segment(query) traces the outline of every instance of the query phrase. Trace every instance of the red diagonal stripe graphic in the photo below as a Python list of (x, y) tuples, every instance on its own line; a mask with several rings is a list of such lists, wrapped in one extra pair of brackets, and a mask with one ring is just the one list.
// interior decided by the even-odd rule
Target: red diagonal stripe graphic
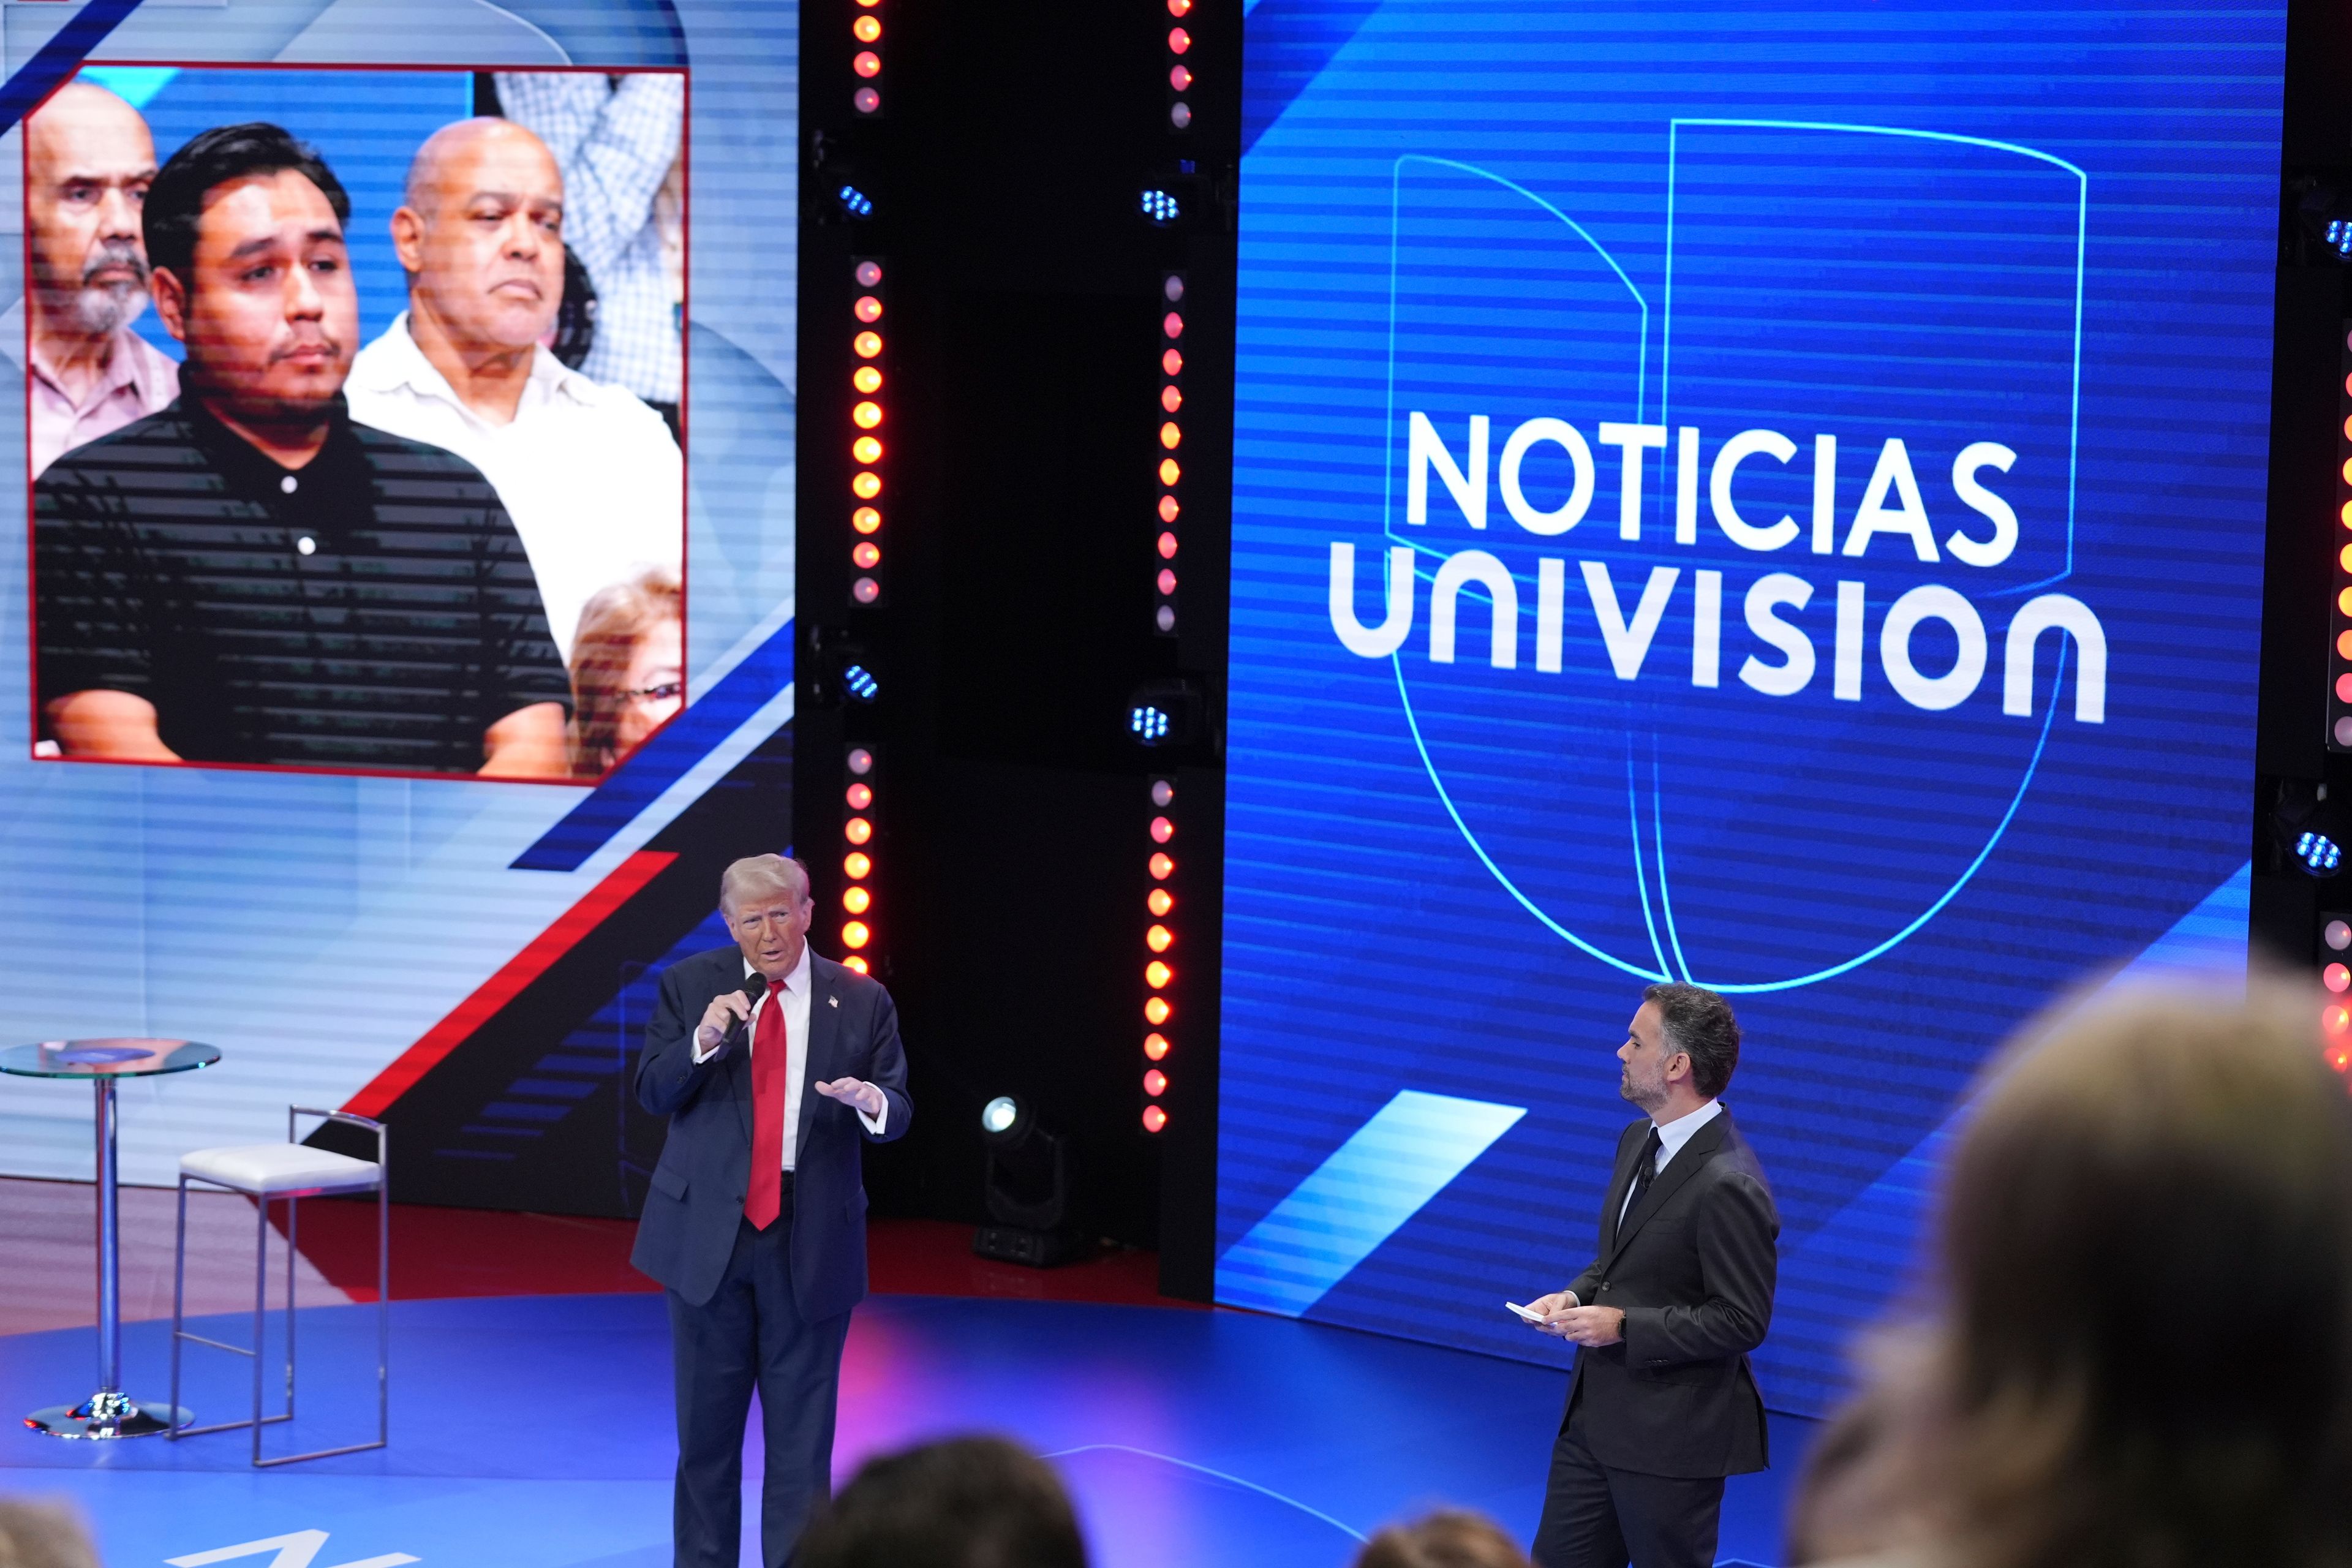
[(377, 1117), (492, 1016), (677, 858), (675, 853), (641, 850), (633, 854), (360, 1090), (341, 1109), (353, 1114)]

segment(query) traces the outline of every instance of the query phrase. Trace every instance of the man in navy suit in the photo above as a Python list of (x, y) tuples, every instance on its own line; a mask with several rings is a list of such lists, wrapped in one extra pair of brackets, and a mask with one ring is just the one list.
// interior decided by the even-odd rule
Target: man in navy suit
[(1769, 1327), (1777, 1274), (1778, 1215), (1761, 1166), (1720, 1100), (1739, 1060), (1740, 1026), (1722, 996), (1691, 984), (1649, 985), (1618, 1054), (1622, 1095), (1648, 1114), (1623, 1129), (1600, 1222), (1597, 1258), (1566, 1289), (1528, 1303), (1542, 1331), (1579, 1345), (1531, 1558), (1545, 1568), (1704, 1568), (1715, 1563), (1725, 1477), (1767, 1468), (1765, 1413), (1748, 1359)]
[(679, 1449), (674, 1503), (675, 1560), (679, 1568), (736, 1568), (740, 1549), (742, 1444), (751, 1391), (759, 1389), (763, 1416), (762, 1563), (784, 1568), (814, 1507), (828, 1496), (839, 1369), (851, 1310), (867, 1292), (860, 1143), (903, 1137), (912, 1116), (894, 1005), (881, 984), (810, 952), (805, 938), (814, 914), (805, 867), (769, 854), (733, 862), (722, 876), (719, 904), (738, 944), (682, 959), (666, 971), (635, 1080), (639, 1103), (671, 1121), (638, 1229), (632, 1264), (665, 1286), (672, 1330)]

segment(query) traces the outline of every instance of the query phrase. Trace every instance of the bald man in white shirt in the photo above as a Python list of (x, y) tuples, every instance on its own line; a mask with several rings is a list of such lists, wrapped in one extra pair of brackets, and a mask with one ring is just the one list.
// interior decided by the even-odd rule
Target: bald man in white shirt
[(357, 356), (345, 391), (354, 420), (458, 453), (493, 482), (527, 548), (557, 645), (568, 664), (583, 608), (596, 591), (656, 567), (680, 573), (684, 557), (683, 457), (661, 416), (626, 389), (593, 381), (565, 366), (543, 346), (562, 300), (564, 184), (552, 154), (530, 130), (492, 117), (445, 126), (421, 147), (411, 167), (404, 202), (391, 221), (395, 249), (410, 279), (410, 308)]

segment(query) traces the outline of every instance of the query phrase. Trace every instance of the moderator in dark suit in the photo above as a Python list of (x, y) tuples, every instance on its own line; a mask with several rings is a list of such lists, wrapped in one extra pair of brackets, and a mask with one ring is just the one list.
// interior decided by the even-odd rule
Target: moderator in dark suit
[[(1613, 1342), (1580, 1344), (1553, 1458), (1544, 1511), (1532, 1555), (1544, 1568), (1706, 1568), (1714, 1563), (1724, 1477), (1765, 1468), (1769, 1457), (1764, 1409), (1748, 1359), (1769, 1328), (1777, 1275), (1778, 1215), (1763, 1172), (1727, 1110), (1717, 1106), (1627, 1207), (1643, 1152), (1659, 1150), (1647, 1118), (1622, 1130), (1600, 1221), (1598, 1256), (1569, 1288), (1583, 1307), (1619, 1309), (1623, 1317)], [(1721, 1010), (1737, 1060), (1737, 1030), (1720, 999), (1703, 993)]]
[[(767, 1568), (782, 1568), (814, 1508), (828, 1495), (839, 1368), (851, 1309), (867, 1293), (862, 1142), (903, 1137), (912, 1115), (893, 1003), (880, 983), (810, 953), (808, 1039), (790, 1041), (789, 1072), (800, 1080), (794, 1169), (785, 1175), (780, 1215), (761, 1230), (745, 1217), (752, 1154), (754, 1095), (749, 1039), (732, 1040), (714, 1058), (697, 1064), (695, 1037), (712, 999), (744, 987), (746, 953), (732, 947), (684, 958), (665, 972), (635, 1082), (639, 1103), (671, 1121), (651, 1182), (631, 1261), (667, 1288), (674, 1338), (679, 1448), (675, 1523), (678, 1568), (734, 1568), (740, 1554), (741, 1447), (751, 1389), (761, 1392), (765, 1454), (761, 1552)], [(850, 1104), (816, 1091), (819, 1082), (862, 1079), (887, 1102), (877, 1137)]]

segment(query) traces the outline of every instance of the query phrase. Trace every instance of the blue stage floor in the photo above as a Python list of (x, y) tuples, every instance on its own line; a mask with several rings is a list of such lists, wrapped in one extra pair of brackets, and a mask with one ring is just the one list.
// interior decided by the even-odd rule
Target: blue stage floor
[[(1055, 1456), (1077, 1499), (1100, 1568), (1335, 1568), (1349, 1562), (1359, 1534), (1444, 1501), (1485, 1509), (1525, 1539), (1535, 1525), (1548, 1448), (1564, 1394), (1564, 1373), (1256, 1314), (1031, 1301), (879, 1296), (858, 1310), (845, 1366), (836, 1473), (845, 1479), (866, 1456), (940, 1434), (994, 1429)], [(673, 1440), (663, 1299), (640, 1295), (487, 1299), (394, 1303), (391, 1448), (261, 1473), (247, 1469), (245, 1433), (92, 1447), (10, 1428), (0, 1438), (0, 1491), (77, 1498), (97, 1525), (109, 1568), (228, 1562), (220, 1549), (252, 1545), (251, 1568), (362, 1568), (492, 1563), (507, 1568), (661, 1568), (667, 1562)], [(268, 1438), (275, 1452), (358, 1440), (373, 1434), (373, 1308), (306, 1310), (302, 1319), (303, 1419)], [(73, 1330), (0, 1338), (0, 1413), (10, 1416), (89, 1392), (92, 1333)], [(1774, 1417), (1775, 1471), (1733, 1480), (1726, 1500), (1724, 1559), (1778, 1563), (1782, 1496), (1811, 1423)], [(250, 1375), (242, 1361), (194, 1347), (185, 1400), (203, 1422), (241, 1415)], [(130, 1393), (160, 1401), (166, 1386), (167, 1324), (125, 1326)], [(238, 1343), (250, 1320), (213, 1319), (201, 1331)], [(758, 1474), (756, 1413), (746, 1474)]]

